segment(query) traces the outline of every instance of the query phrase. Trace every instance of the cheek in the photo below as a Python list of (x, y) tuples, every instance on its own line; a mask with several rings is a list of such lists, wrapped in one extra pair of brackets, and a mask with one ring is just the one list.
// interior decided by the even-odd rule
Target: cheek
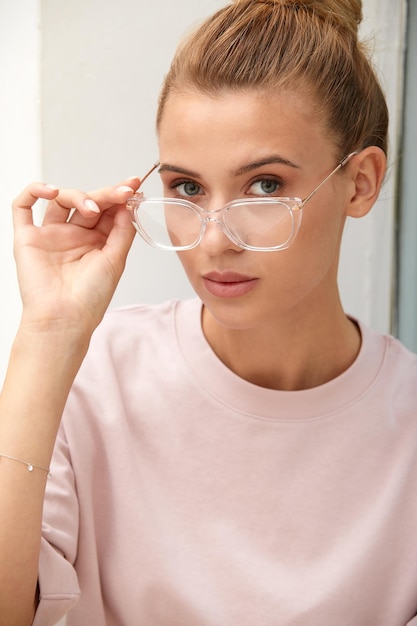
[[(291, 255), (290, 264), (297, 271), (298, 275), (311, 284), (317, 284), (328, 274), (336, 275), (339, 258), (341, 240), (345, 221), (345, 217), (338, 208), (330, 209), (313, 211), (308, 215), (303, 216), (301, 227), (296, 240), (289, 251)], [(310, 208), (315, 209), (306, 205), (305, 212)]]
[(304, 213), (298, 238), (306, 243), (310, 242), (310, 248), (317, 248), (323, 252), (326, 251), (332, 255), (339, 246), (346, 218), (343, 210), (339, 203), (335, 202), (330, 202), (325, 205), (321, 205), (317, 203), (309, 205), (308, 203), (304, 209)]

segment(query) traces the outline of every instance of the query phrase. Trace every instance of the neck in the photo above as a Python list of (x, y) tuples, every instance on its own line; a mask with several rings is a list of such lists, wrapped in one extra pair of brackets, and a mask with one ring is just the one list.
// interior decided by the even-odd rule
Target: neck
[(327, 307), (328, 315), (311, 316), (311, 309), (309, 315), (300, 318), (293, 315), (274, 320), (255, 328), (239, 330), (227, 328), (219, 324), (205, 307), (203, 311), (203, 329), (207, 339), (217, 356), (233, 371), (242, 378), (256, 385), (273, 389), (289, 391), (307, 389), (321, 385), (340, 375), (353, 363), (359, 351), (361, 341), (359, 329), (353, 321), (347, 318), (339, 302), (337, 307)]

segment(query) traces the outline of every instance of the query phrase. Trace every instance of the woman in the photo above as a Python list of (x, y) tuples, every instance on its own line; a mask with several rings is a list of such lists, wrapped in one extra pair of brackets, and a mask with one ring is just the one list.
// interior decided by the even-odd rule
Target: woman
[[(163, 86), (157, 120), (164, 201), (148, 199), (137, 178), (89, 194), (32, 183), (14, 203), (17, 266), (24, 307), (0, 404), (1, 473), (1, 623), (51, 625), (68, 612), (68, 624), (221, 625), (307, 625), (404, 626), (417, 612), (416, 480), (417, 476), (417, 359), (392, 338), (380, 335), (344, 314), (337, 289), (337, 265), (345, 217), (366, 215), (377, 198), (386, 168), (387, 111), (385, 100), (357, 34), (362, 8), (359, 0), (300, 1), (241, 0), (217, 12), (180, 46)], [(195, 300), (126, 308), (104, 314), (120, 277), (134, 234), (131, 220), (150, 244), (175, 249), (198, 296)], [(33, 228), (30, 208), (39, 196), (50, 200), (42, 228)]]

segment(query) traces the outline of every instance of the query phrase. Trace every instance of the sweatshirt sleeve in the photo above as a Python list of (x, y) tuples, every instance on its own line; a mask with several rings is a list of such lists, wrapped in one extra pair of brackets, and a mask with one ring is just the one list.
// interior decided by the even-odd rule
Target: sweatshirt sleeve
[(51, 476), (48, 480), (45, 497), (39, 565), (39, 578), (40, 602), (34, 619), (33, 626), (53, 626), (77, 603), (80, 593), (77, 575), (74, 565), (77, 553), (79, 509), (74, 476), (72, 469), (70, 455), (65, 435), (64, 426), (61, 425), (56, 444), (51, 465)]

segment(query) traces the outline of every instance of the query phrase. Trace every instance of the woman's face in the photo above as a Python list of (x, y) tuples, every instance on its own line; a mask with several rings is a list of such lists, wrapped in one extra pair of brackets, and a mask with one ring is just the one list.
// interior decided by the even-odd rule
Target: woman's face
[[(315, 119), (309, 99), (286, 91), (278, 96), (252, 92), (226, 93), (212, 97), (194, 91), (183, 94), (171, 94), (167, 101), (159, 130), (161, 174), (165, 196), (186, 198), (210, 211), (218, 209), (234, 199), (261, 195), (305, 198), (337, 165), (336, 148), (326, 133), (324, 125)], [(352, 183), (342, 170), (332, 177), (305, 206), (300, 230), (294, 243), (286, 250), (271, 252), (256, 252), (243, 250), (229, 240), (217, 223), (209, 223), (201, 243), (194, 249), (178, 254), (193, 287), (211, 315), (218, 323), (231, 328), (253, 328), (289, 315), (295, 319), (330, 305), (337, 293), (337, 269), (340, 243), (345, 217), (345, 208), (352, 194)]]

